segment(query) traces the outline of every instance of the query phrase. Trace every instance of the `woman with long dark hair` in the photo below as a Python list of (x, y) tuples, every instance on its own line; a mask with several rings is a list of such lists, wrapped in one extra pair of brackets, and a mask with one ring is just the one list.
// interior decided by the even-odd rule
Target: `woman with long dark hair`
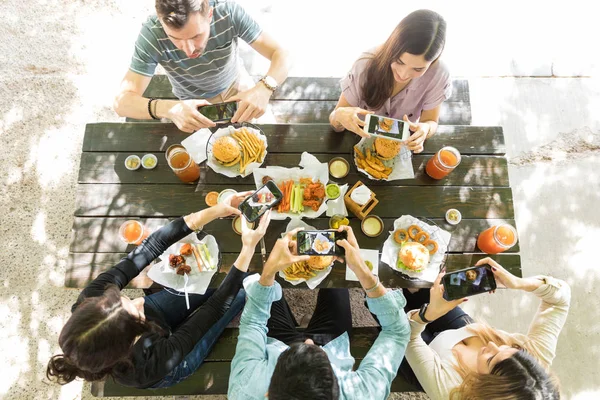
[(479, 261), (477, 265), (489, 264), (498, 284), (510, 289), (516, 289), (533, 293), (541, 299), (541, 303), (526, 335), (509, 333), (494, 328), (482, 322), (476, 322), (457, 306), (465, 300), (446, 301), (443, 297), (442, 272), (430, 290), (421, 290), (415, 293), (404, 290), (407, 301), (405, 309), (411, 325), (411, 337), (399, 372), (415, 384), (420, 384), (431, 399), (460, 399), (555, 400), (560, 398), (558, 382), (549, 370), (555, 354), (558, 337), (567, 317), (570, 301), (570, 288), (565, 282), (555, 278), (543, 276), (520, 278), (513, 275), (492, 259), (486, 258)]
[(358, 116), (371, 113), (403, 120), (410, 123), (412, 134), (407, 142), (408, 148), (416, 153), (423, 151), (423, 142), (437, 131), (441, 103), (451, 96), (451, 82), (448, 70), (439, 60), (445, 45), (446, 35), (446, 21), (438, 14), (429, 10), (418, 10), (407, 15), (398, 25), (385, 43), (362, 54), (348, 74), (341, 82), (342, 93), (334, 110), (330, 115), (330, 123), (335, 131), (349, 130), (361, 136), (368, 136), (363, 130), (364, 122)]
[(266, 213), (256, 230), (244, 229), (242, 236), (242, 249), (237, 259), (218, 289), (207, 291), (206, 295), (189, 294), (190, 309), (186, 307), (185, 297), (165, 290), (145, 297), (130, 299), (122, 295), (120, 291), (147, 266), (173, 244), (216, 219), (239, 213), (237, 206), (249, 192), (232, 196), (223, 203), (177, 219), (153, 233), (145, 241), (109, 270), (101, 274), (84, 289), (72, 308), (72, 315), (63, 328), (59, 337), (59, 344), (64, 354), (52, 356), (47, 368), (48, 379), (55, 379), (61, 384), (66, 384), (77, 378), (93, 381), (112, 376), (119, 384), (140, 388), (162, 388), (174, 385), (192, 374), (201, 364), (227, 325), (243, 309), (245, 294), (241, 288), (257, 243), (265, 233), (271, 214)]

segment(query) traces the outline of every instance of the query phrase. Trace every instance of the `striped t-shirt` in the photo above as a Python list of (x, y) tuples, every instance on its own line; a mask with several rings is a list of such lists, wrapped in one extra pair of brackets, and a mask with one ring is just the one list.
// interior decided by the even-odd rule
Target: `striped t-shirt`
[(261, 33), (261, 28), (254, 20), (240, 5), (230, 1), (216, 1), (210, 0), (210, 5), (214, 7), (213, 17), (210, 28), (210, 35), (204, 52), (197, 58), (188, 58), (184, 52), (176, 48), (165, 32), (156, 15), (150, 16), (143, 25), (135, 45), (134, 53), (131, 61), (130, 68), (133, 72), (146, 76), (153, 76), (158, 63), (164, 68), (173, 88), (174, 95), (181, 99), (189, 99), (210, 98), (222, 93), (237, 79), (240, 62), (238, 55), (237, 39), (240, 38), (249, 44), (256, 40)]

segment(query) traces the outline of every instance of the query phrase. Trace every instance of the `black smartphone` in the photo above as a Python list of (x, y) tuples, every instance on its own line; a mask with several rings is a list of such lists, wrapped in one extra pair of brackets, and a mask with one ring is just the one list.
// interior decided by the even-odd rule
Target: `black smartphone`
[(345, 256), (345, 249), (335, 243), (338, 240), (347, 239), (347, 232), (345, 231), (339, 232), (335, 230), (309, 231), (303, 231), (305, 230), (297, 232), (297, 250), (299, 255), (324, 256)]
[(273, 180), (270, 180), (263, 186), (251, 195), (246, 198), (238, 207), (242, 213), (249, 222), (253, 222), (258, 219), (268, 210), (279, 204), (282, 198), (282, 193)]
[(372, 114), (368, 114), (365, 118), (365, 122), (364, 131), (374, 136), (381, 136), (386, 138), (400, 141), (404, 141), (408, 139), (410, 135), (409, 125), (404, 121)]
[(444, 287), (444, 298), (447, 300), (454, 300), (491, 291), (497, 288), (496, 282), (490, 265), (487, 264), (479, 266), (475, 266), (445, 274), (442, 279)]
[(237, 110), (237, 102), (229, 102), (219, 103), (208, 105), (198, 107), (198, 111), (203, 115), (214, 122), (229, 122), (236, 112)]

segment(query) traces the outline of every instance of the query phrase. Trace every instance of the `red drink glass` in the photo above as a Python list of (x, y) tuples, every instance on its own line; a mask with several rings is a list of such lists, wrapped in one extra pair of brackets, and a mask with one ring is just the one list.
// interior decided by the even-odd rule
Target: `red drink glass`
[(119, 230), (119, 236), (122, 241), (128, 244), (132, 244), (137, 245), (141, 244), (143, 240), (149, 236), (150, 232), (142, 223), (136, 220), (128, 220), (122, 224)]
[(513, 226), (506, 224), (503, 224), (494, 226), (487, 229), (480, 234), (477, 241), (477, 245), (480, 250), (488, 254), (495, 254), (503, 252), (509, 249), (515, 245), (517, 241), (517, 232)]
[(461, 160), (461, 156), (459, 151), (453, 147), (447, 146), (437, 152), (428, 162), (426, 166), (426, 172), (432, 179), (441, 179), (445, 177), (458, 166)]

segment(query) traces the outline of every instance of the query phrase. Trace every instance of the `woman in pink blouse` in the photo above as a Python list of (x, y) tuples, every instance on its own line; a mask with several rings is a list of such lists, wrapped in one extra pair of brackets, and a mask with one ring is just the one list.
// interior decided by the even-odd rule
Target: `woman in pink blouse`
[(385, 43), (362, 54), (348, 74), (341, 82), (342, 93), (334, 110), (330, 115), (330, 123), (335, 131), (349, 130), (361, 136), (369, 136), (361, 129), (365, 122), (358, 116), (372, 113), (410, 122), (411, 137), (407, 141), (408, 148), (416, 153), (422, 152), (425, 139), (433, 135), (437, 129), (441, 105), (451, 94), (451, 79), (447, 68), (439, 60), (445, 44), (446, 22), (439, 14), (429, 10), (418, 10), (405, 17), (398, 25)]

